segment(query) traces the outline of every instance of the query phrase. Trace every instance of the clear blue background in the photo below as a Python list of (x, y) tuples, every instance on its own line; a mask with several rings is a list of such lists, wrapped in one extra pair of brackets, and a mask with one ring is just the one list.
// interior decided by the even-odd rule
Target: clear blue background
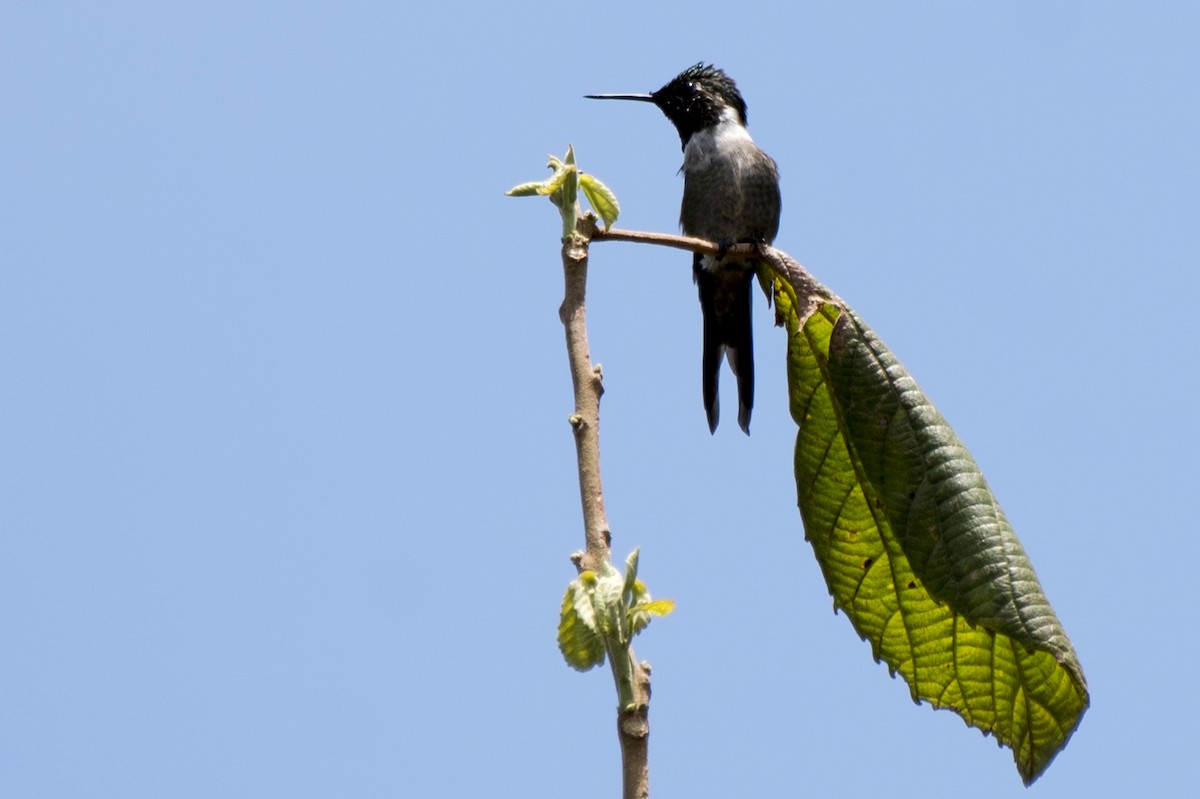
[[(585, 92), (653, 90), (701, 58), (728, 69), (745, 92), (754, 137), (780, 164), (785, 202), (779, 243), (856, 308), (898, 354), (975, 453), (1028, 550), (1089, 677), (1094, 707), (1030, 796), (1181, 796), (1195, 788), (1198, 696), (1194, 571), (1196, 272), (1200, 247), (1199, 7), (1192, 3), (828, 4), (240, 3), (8, 3), (0, 19), (0, 794), (6, 797), (423, 796), (614, 797), (619, 790), (613, 692), (607, 670), (579, 675), (562, 664), (553, 638), (570, 552), (582, 546), (562, 330), (558, 221), (548, 203), (502, 196), (573, 142), (582, 165), (619, 193), (628, 229), (677, 230), (679, 139), (653, 107), (587, 102)], [(727, 419), (710, 437), (700, 403), (700, 319), (686, 254), (622, 243), (593, 247), (589, 313), (593, 357), (604, 365), (603, 449), (606, 498), (619, 556), (639, 545), (650, 590), (678, 600), (678, 611), (639, 639), (638, 654), (654, 664), (652, 787), (659, 796), (1025, 796), (1009, 754), (950, 714), (916, 706), (832, 607), (795, 509), (781, 336), (758, 304), (759, 399), (749, 440)]]

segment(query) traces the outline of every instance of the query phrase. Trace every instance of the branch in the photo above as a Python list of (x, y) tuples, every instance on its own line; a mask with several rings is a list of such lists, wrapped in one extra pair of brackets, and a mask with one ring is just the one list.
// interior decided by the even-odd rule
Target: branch
[[(844, 305), (840, 299), (816, 280), (803, 266), (786, 253), (768, 245), (743, 243), (728, 247), (723, 254), (726, 259), (733, 260), (760, 259), (772, 273), (790, 285), (798, 298), (797, 308), (802, 319), (806, 319), (810, 311), (821, 301), (832, 300)], [(595, 227), (594, 218), (589, 216), (581, 231), (593, 241), (618, 241), (653, 244), (708, 255), (722, 254), (720, 248), (716, 243), (693, 237), (612, 228), (605, 230)]]
[[(655, 244), (703, 254), (714, 255), (720, 253), (717, 245), (704, 239), (660, 233), (633, 231), (611, 228), (607, 230), (594, 228), (588, 232), (592, 241), (620, 241)], [(731, 253), (743, 248), (749, 250), (750, 245), (736, 245), (727, 251)]]
[[(588, 234), (595, 232), (594, 222), (581, 219), (578, 234), (563, 239), (564, 297), (559, 314), (565, 330), (567, 350), (574, 391), (575, 411), (569, 418), (575, 438), (586, 550), (572, 557), (577, 569), (598, 572), (611, 567), (610, 547), (611, 535), (604, 508), (599, 455), (599, 404), (603, 389), (601, 369), (591, 363), (586, 328), (586, 288), (588, 257)], [(617, 728), (622, 755), (623, 799), (646, 799), (648, 795), (648, 708), (650, 696), (649, 668), (637, 661), (631, 646), (624, 652), (608, 652), (608, 658), (620, 696), (633, 696), (633, 702), (618, 708)]]
[(599, 401), (603, 390), (601, 370), (591, 364), (586, 325), (587, 241), (578, 236), (564, 239), (562, 254), (564, 269), (565, 291), (559, 315), (565, 329), (567, 350), (575, 400), (575, 412), (568, 418), (573, 429), (577, 452), (578, 471), (584, 526), (586, 550), (576, 564), (582, 570), (599, 571), (610, 559), (611, 532), (606, 519), (601, 483), (599, 449)]

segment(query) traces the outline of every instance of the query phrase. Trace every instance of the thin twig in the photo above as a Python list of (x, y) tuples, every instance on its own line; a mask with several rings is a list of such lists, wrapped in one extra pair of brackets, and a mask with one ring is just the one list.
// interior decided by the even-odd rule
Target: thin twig
[[(707, 255), (716, 255), (722, 253), (718, 245), (705, 239), (693, 237), (651, 232), (625, 230), (616, 228), (605, 230), (597, 228), (589, 234), (592, 241), (618, 241), (655, 244)], [(739, 244), (726, 248), (725, 253), (729, 258), (749, 257), (756, 252), (754, 244)]]
[(716, 255), (719, 251), (717, 246), (708, 240), (692, 237), (640, 231), (632, 231), (615, 228), (611, 228), (607, 230), (597, 229), (589, 236), (594, 241), (619, 241), (655, 244), (703, 254)]
[(611, 560), (609, 550), (611, 535), (605, 514), (601, 481), (599, 451), (599, 403), (603, 388), (601, 371), (591, 363), (586, 327), (587, 241), (578, 236), (564, 240), (562, 253), (565, 285), (564, 298), (559, 314), (565, 330), (567, 350), (575, 398), (575, 410), (570, 419), (576, 444), (580, 493), (584, 524), (586, 550), (577, 566), (582, 570), (598, 571)]
[(800, 318), (805, 319), (813, 306), (822, 299), (841, 303), (840, 299), (815, 279), (804, 267), (785, 252), (763, 244), (740, 243), (728, 247), (723, 252), (716, 243), (694, 237), (612, 228), (606, 230), (593, 226), (581, 228), (581, 232), (589, 235), (592, 241), (617, 241), (652, 244), (709, 255), (722, 255), (728, 260), (759, 259), (767, 265), (773, 273), (790, 283), (800, 302)]
[[(563, 240), (562, 253), (565, 289), (559, 316), (564, 326), (576, 408), (570, 419), (576, 445), (580, 492), (584, 523), (586, 551), (573, 557), (578, 569), (597, 571), (611, 564), (611, 533), (605, 514), (601, 481), (599, 447), (599, 405), (603, 387), (601, 370), (591, 362), (586, 329), (586, 288), (588, 257), (588, 234), (595, 232), (594, 223), (581, 219), (579, 234)], [(620, 680), (615, 658), (628, 658), (631, 666), (634, 703), (618, 709), (617, 727), (622, 757), (623, 799), (648, 799), (648, 714), (650, 691), (649, 668), (637, 661), (630, 646), (626, 652), (609, 652), (614, 679)]]

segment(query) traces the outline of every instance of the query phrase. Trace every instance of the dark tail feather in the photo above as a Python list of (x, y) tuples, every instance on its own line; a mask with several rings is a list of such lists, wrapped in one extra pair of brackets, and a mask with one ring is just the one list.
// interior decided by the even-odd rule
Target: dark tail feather
[(752, 291), (753, 273), (748, 270), (738, 286), (734, 306), (734, 311), (727, 330), (727, 352), (732, 370), (737, 378), (739, 402), (738, 423), (746, 435), (750, 434), (749, 426), (754, 400), (754, 385), (755, 381), (752, 327)]
[(754, 366), (751, 316), (753, 272), (749, 270), (712, 273), (702, 268), (699, 255), (694, 262), (694, 274), (698, 287), (703, 320), (702, 386), (704, 403), (711, 432), (715, 432), (719, 419), (719, 375), (722, 361), (727, 354), (733, 371), (737, 378), (739, 399), (738, 424), (748, 436), (754, 390)]
[(719, 420), (719, 373), (724, 354), (724, 347), (721, 340), (715, 318), (712, 314), (705, 314), (703, 325), (702, 386), (703, 401), (711, 434), (715, 433)]

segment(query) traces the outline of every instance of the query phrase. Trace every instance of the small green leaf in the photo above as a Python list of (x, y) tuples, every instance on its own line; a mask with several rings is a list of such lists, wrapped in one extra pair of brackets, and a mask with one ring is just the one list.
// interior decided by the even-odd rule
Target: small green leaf
[(605, 229), (610, 228), (617, 221), (620, 211), (619, 204), (613, 192), (604, 184), (592, 175), (585, 173), (580, 173), (580, 187), (583, 191), (590, 206), (603, 221)]
[(668, 599), (661, 599), (644, 603), (636, 606), (635, 610), (646, 613), (653, 616), (666, 616), (675, 610), (675, 601)]
[(506, 196), (535, 196), (543, 193), (541, 190), (547, 181), (532, 181), (515, 186), (506, 192)]
[(622, 592), (623, 599), (628, 603), (633, 603), (636, 587), (639, 556), (639, 548), (635, 548), (627, 558), (625, 563), (626, 569), (623, 585)]
[(537, 193), (545, 195), (552, 195), (556, 192), (560, 191), (567, 182), (571, 172), (565, 169), (556, 171), (555, 174), (542, 183)]
[(600, 630), (609, 641), (628, 642), (626, 613), (623, 598), (623, 577), (610, 563), (605, 565), (590, 593)]
[(569, 584), (563, 600), (557, 637), (559, 648), (569, 666), (581, 671), (585, 671), (603, 663), (606, 651), (604, 638), (600, 630), (591, 594), (596, 582), (594, 572), (585, 572)]
[(577, 218), (579, 214), (578, 205), (579, 174), (574, 164), (573, 152), (569, 148), (567, 160), (564, 167), (556, 173), (554, 180), (557, 186), (551, 195), (551, 200), (560, 210), (562, 222), (562, 238), (567, 239), (573, 235)]
[(630, 610), (630, 625), (633, 635), (637, 635), (644, 630), (655, 616), (666, 616), (674, 610), (675, 604), (673, 600), (666, 599), (662, 600), (651, 600), (648, 593), (644, 593), (644, 600), (633, 605)]

